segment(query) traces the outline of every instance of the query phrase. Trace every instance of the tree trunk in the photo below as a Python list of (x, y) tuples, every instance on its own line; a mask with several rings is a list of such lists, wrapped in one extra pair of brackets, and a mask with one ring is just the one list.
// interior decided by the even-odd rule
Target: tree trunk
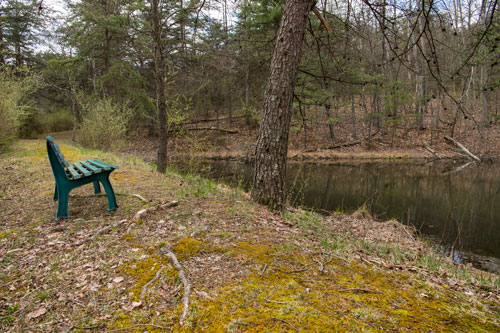
[(154, 74), (156, 86), (156, 104), (158, 112), (158, 148), (157, 171), (165, 174), (167, 161), (167, 122), (165, 98), (165, 66), (162, 49), (161, 32), (161, 20), (158, 5), (159, 7), (159, 0), (151, 0), (151, 19), (153, 46), (154, 50), (153, 54), (154, 68)]
[(355, 103), (354, 94), (351, 94), (350, 99), (351, 97), (351, 105), (352, 123), (352, 130), (353, 138), (356, 139), (357, 137), (356, 123), (355, 108)]
[(287, 0), (284, 5), (280, 26), (277, 33), (276, 42), (271, 62), (270, 74), (265, 91), (263, 107), (263, 115), (256, 146), (255, 161), (253, 181), (252, 197), (255, 201), (267, 205), (272, 209), (283, 210), (286, 206), (285, 183), (287, 150), (294, 89), (298, 71), (307, 19), (307, 15), (315, 4), (314, 0), (301, 1), (297, 0)]

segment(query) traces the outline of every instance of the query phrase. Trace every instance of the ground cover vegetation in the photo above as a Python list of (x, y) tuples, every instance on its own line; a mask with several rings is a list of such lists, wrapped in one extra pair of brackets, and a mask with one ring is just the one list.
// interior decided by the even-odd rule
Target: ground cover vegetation
[[(0, 268), (0, 329), (7, 331), (159, 331), (279, 331), (370, 330), (497, 331), (500, 324), (499, 290), (500, 280), (497, 275), (483, 272), (439, 256), (429, 244), (418, 239), (412, 229), (395, 221), (376, 222), (362, 210), (352, 215), (336, 214), (326, 217), (292, 208), (282, 215), (277, 215), (250, 200), (249, 194), (196, 176), (183, 176), (167, 168), (166, 175), (155, 172), (156, 167), (132, 156), (111, 154), (72, 145), (68, 135), (67, 142), (57, 139), (68, 161), (96, 158), (122, 166), (111, 177), (120, 207), (116, 212), (106, 212), (107, 197), (93, 195), (93, 186), (81, 187), (72, 192), (69, 203), (70, 219), (55, 220), (56, 203), (52, 200), (53, 180), (43, 140), (23, 140), (16, 143), (13, 150), (0, 158), (2, 192), (0, 199)], [(168, 253), (173, 253), (189, 282), (189, 299), (186, 308), (184, 301), (188, 284), (184, 284), (180, 271), (169, 259)]]

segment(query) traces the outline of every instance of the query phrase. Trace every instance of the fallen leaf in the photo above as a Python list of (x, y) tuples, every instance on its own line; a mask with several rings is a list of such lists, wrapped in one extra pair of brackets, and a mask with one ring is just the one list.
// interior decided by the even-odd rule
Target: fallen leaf
[(42, 307), (43, 308), (39, 308), (30, 313), (26, 315), (26, 319), (29, 320), (37, 318), (43, 315), (47, 312), (47, 309)]
[(124, 279), (124, 277), (117, 277), (113, 279), (114, 284), (115, 283), (119, 283), (123, 281)]

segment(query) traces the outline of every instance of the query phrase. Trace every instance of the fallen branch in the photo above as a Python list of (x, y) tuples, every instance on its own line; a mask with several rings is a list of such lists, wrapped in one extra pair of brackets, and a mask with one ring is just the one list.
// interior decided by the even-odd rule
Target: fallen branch
[(75, 243), (74, 246), (79, 246), (83, 244), (94, 240), (98, 237), (102, 235), (107, 232), (113, 228), (115, 228), (123, 224), (128, 221), (125, 219), (120, 221), (119, 221), (111, 225), (106, 226), (99, 230), (93, 235), (84, 239), (79, 242)]
[(164, 204), (159, 204), (155, 206), (150, 207), (139, 210), (135, 215), (133, 219), (135, 221), (137, 221), (141, 219), (146, 215), (161, 208), (161, 209), (165, 209), (176, 206), (180, 203), (179, 202), (175, 200)]
[(153, 324), (136, 324), (131, 326), (123, 328), (110, 330), (109, 330), (105, 332), (110, 332), (129, 331), (133, 329), (133, 328), (142, 327), (149, 327), (156, 328), (162, 330), (167, 330), (171, 331), (172, 330), (171, 328)]
[(185, 320), (188, 313), (190, 297), (192, 289), (192, 285), (185, 272), (183, 268), (180, 264), (175, 254), (170, 249), (168, 246), (165, 246), (160, 249), (160, 253), (168, 258), (169, 258), (170, 262), (178, 272), (179, 277), (184, 286), (184, 292), (182, 298), (183, 310), (179, 320), (179, 325), (183, 326)]
[(442, 159), (442, 157), (427, 144), (428, 143), (424, 141), (424, 148), (434, 155), (438, 159)]
[(240, 132), (237, 130), (225, 129), (213, 127), (199, 127), (197, 128), (190, 128), (174, 129), (169, 131), (171, 132), (190, 131), (216, 131), (229, 134), (237, 134)]
[(480, 159), (472, 153), (460, 143), (452, 138), (447, 136), (444, 136), (444, 139), (449, 143), (454, 145), (458, 148), (462, 150), (470, 159), (477, 160), (475, 161), (481, 162), (481, 159)]
[[(201, 234), (207, 231), (208, 229), (209, 228), (205, 228), (198, 230), (194, 231), (187, 236), (188, 237), (195, 238), (200, 234)], [(169, 250), (173, 248), (174, 247), (179, 244), (179, 242), (186, 238), (186, 237), (181, 237), (183, 238), (179, 238), (178, 240), (171, 244), (167, 246)]]
[(153, 283), (159, 279), (161, 273), (164, 268), (163, 265), (157, 272), (154, 278), (145, 284), (142, 288), (140, 296), (140, 299), (143, 300), (145, 296), (145, 294), (149, 286), (153, 284)]
[(140, 200), (144, 202), (150, 202), (150, 200), (145, 199), (145, 198), (138, 194), (132, 194), (132, 196), (136, 197)]

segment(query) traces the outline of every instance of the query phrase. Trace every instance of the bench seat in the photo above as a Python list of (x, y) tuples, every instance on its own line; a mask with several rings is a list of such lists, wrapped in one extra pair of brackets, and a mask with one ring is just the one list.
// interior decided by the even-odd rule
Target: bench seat
[(114, 210), (118, 208), (114, 192), (109, 179), (111, 172), (120, 167), (96, 159), (91, 159), (70, 164), (66, 161), (59, 147), (49, 135), (46, 139), (49, 159), (55, 179), (55, 185), (54, 200), (58, 200), (58, 207), (56, 215), (57, 218), (65, 217), (69, 217), (68, 212), (68, 204), (69, 192), (75, 188), (86, 184), (93, 183), (94, 187), (94, 194), (101, 194), (100, 184), (104, 186), (108, 201), (108, 210)]

